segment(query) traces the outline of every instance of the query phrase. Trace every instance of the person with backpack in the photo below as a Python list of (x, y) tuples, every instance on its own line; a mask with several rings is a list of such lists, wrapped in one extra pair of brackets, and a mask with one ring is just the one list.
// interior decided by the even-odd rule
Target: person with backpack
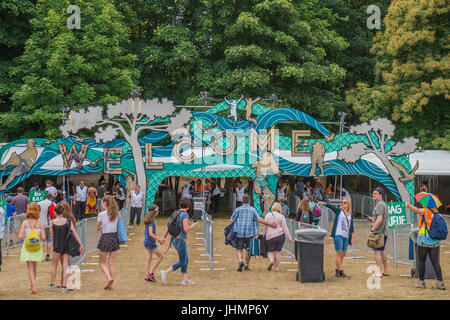
[(27, 263), (28, 274), (30, 282), (29, 294), (36, 294), (37, 263), (43, 260), (44, 255), (42, 241), (46, 241), (44, 226), (39, 220), (40, 208), (37, 203), (33, 203), (28, 206), (26, 213), (26, 219), (21, 226), (18, 237), (20, 240), (24, 240), (20, 255), (20, 261)]
[(69, 224), (70, 226), (70, 230), (79, 244), (80, 246), (80, 254), (82, 254), (84, 250), (82, 243), (77, 233), (75, 226), (70, 218), (64, 218), (64, 209), (71, 206), (65, 206), (61, 203), (56, 206), (55, 211), (55, 219), (52, 220), (49, 227), (50, 231), (50, 235), (54, 240), (54, 246), (52, 256), (52, 263), (50, 277), (50, 284), (48, 288), (51, 291), (56, 290), (55, 281), (58, 262), (62, 259), (61, 263), (62, 265), (62, 279), (60, 285), (62, 294), (68, 292), (67, 286), (69, 263), (70, 256), (68, 251), (67, 238), (69, 231)]
[(417, 255), (419, 266), (418, 271), (419, 275), (417, 284), (414, 286), (417, 288), (421, 288), (425, 289), (426, 285), (424, 280), (425, 272), (425, 262), (428, 255), (437, 277), (437, 281), (431, 288), (445, 291), (445, 287), (442, 276), (442, 272), (439, 260), (440, 252), (440, 239), (437, 239), (430, 237), (430, 231), (434, 216), (439, 214), (437, 210), (438, 209), (424, 206), (422, 208), (418, 208), (412, 205), (408, 202), (406, 202), (406, 206), (415, 213), (420, 215), (419, 222), (419, 231), (417, 241), (418, 249)]
[(321, 214), (321, 209), (318, 203), (318, 201), (322, 201), (323, 200), (313, 199), (311, 196), (310, 199), (309, 204), (310, 206), (313, 218), (313, 223), (314, 225), (318, 225), (322, 212)]
[[(155, 220), (159, 213), (159, 206), (155, 205), (150, 206), (147, 214), (144, 219), (145, 229), (145, 234), (144, 245), (147, 251), (145, 269), (146, 273), (145, 282), (155, 282), (156, 280), (154, 274), (154, 272), (159, 265), (163, 258), (163, 254), (158, 248), (156, 243), (157, 241), (164, 245), (164, 239), (159, 239), (156, 234), (156, 227)], [(150, 268), (153, 253), (155, 253), (157, 257), (155, 264)]]
[(290, 210), (286, 203), (286, 199), (282, 197), (281, 197), (279, 201), (280, 207), (281, 205), (281, 214), (286, 218), (288, 218), (290, 213)]
[(351, 199), (349, 198), (341, 198), (341, 207), (340, 209), (332, 205), (328, 202), (319, 202), (319, 204), (327, 206), (330, 209), (335, 213), (335, 217), (331, 234), (332, 239), (333, 237), (336, 252), (335, 255), (336, 272), (335, 276), (339, 278), (343, 278), (350, 279), (351, 277), (344, 273), (342, 265), (347, 251), (348, 245), (354, 243), (354, 230)]
[(292, 244), (293, 240), (288, 230), (285, 217), (282, 213), (282, 208), (280, 203), (276, 202), (272, 206), (271, 212), (267, 213), (264, 220), (270, 223), (273, 223), (277, 226), (274, 228), (266, 225), (264, 228), (264, 236), (266, 237), (267, 249), (267, 256), (270, 262), (268, 267), (268, 271), (271, 271), (273, 266), (276, 272), (278, 272), (281, 259), (281, 251), (285, 241), (286, 236)]
[(53, 240), (50, 234), (50, 222), (55, 216), (54, 212), (55, 206), (54, 202), (52, 201), (53, 197), (49, 191), (45, 197), (43, 201), (38, 202), (40, 209), (40, 221), (44, 226), (45, 233), (47, 239), (45, 248), (46, 254), (45, 261), (51, 261), (50, 257), (52, 254), (52, 244)]
[[(115, 267), (114, 263), (117, 252), (119, 249), (119, 242), (117, 230), (119, 217), (119, 211), (117, 203), (113, 196), (105, 196), (102, 201), (103, 211), (98, 214), (96, 230), (102, 232), (97, 247), (100, 251), (99, 256), (99, 263), (100, 267), (107, 279), (107, 283), (104, 288), (105, 289), (114, 290), (113, 284), (115, 276)], [(105, 263), (108, 257), (108, 265)]]
[(298, 207), (296, 215), (296, 221), (300, 222), (302, 224), (307, 224), (312, 225), (313, 223), (313, 214), (308, 201), (307, 199), (302, 199)]
[(187, 237), (187, 233), (196, 227), (198, 227), (198, 222), (195, 222), (189, 226), (189, 216), (187, 212), (190, 207), (190, 199), (186, 198), (181, 198), (179, 201), (179, 209), (172, 213), (172, 214), (169, 218), (167, 230), (162, 238), (164, 242), (169, 232), (171, 236), (171, 243), (177, 251), (179, 259), (179, 261), (166, 270), (161, 270), (161, 280), (165, 285), (168, 274), (181, 268), (182, 278), (181, 285), (192, 285), (196, 283), (188, 278), (187, 270), (189, 258), (188, 260), (187, 243), (186, 245)]

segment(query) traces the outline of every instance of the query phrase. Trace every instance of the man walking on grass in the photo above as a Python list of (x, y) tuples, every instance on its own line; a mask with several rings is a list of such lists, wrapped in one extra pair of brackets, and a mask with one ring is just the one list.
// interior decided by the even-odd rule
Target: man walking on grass
[[(231, 217), (231, 222), (234, 222), (234, 226), (233, 231), (237, 233), (237, 244), (236, 248), (239, 265), (237, 271), (242, 273), (242, 269), (249, 270), (249, 264), (250, 258), (248, 251), (250, 239), (259, 234), (259, 229), (257, 221), (259, 222), (272, 227), (276, 227), (276, 225), (270, 223), (259, 217), (257, 213), (255, 208), (249, 205), (250, 201), (250, 197), (247, 195), (243, 195), (242, 200), (243, 203), (240, 207), (236, 208)], [(247, 252), (245, 259), (245, 264), (243, 261), (243, 252), (244, 248)]]

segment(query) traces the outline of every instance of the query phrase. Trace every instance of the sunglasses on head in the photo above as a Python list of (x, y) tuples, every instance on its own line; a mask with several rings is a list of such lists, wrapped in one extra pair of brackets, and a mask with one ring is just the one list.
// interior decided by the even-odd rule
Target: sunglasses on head
[(342, 204), (349, 204), (349, 202), (347, 201), (341, 201)]

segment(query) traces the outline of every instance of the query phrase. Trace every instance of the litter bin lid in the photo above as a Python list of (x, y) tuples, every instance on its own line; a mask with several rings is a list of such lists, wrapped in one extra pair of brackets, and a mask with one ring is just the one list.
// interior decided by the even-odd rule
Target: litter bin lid
[(417, 243), (417, 239), (419, 230), (419, 228), (415, 227), (417, 228), (411, 228), (410, 231), (410, 238), (414, 241), (412, 242)]
[(318, 229), (314, 228), (306, 228), (302, 229), (299, 229), (295, 231), (296, 237), (296, 241), (311, 243), (318, 244), (323, 244), (324, 240), (328, 233), (325, 229), (319, 228)]

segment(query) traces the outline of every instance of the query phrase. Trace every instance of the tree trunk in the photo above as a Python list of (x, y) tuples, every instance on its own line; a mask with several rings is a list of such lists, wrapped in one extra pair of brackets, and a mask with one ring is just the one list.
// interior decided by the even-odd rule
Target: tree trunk
[(132, 135), (128, 141), (127, 139), (127, 141), (131, 147), (132, 151), (133, 158), (135, 165), (136, 177), (137, 179), (136, 184), (140, 185), (142, 191), (144, 195), (144, 198), (146, 198), (146, 191), (147, 185), (145, 169), (144, 161), (141, 147), (138, 141), (137, 137), (136, 137)]
[[(380, 159), (388, 171), (396, 185), (399, 194), (401, 198), (397, 200), (403, 202), (411, 201), (410, 194), (403, 183), (399, 180), (401, 177), (400, 171), (392, 165), (387, 156), (384, 154), (380, 152), (376, 152), (377, 157)], [(413, 221), (409, 221), (410, 223)], [(407, 211), (409, 211), (408, 208)], [(410, 217), (407, 218), (410, 219)]]

